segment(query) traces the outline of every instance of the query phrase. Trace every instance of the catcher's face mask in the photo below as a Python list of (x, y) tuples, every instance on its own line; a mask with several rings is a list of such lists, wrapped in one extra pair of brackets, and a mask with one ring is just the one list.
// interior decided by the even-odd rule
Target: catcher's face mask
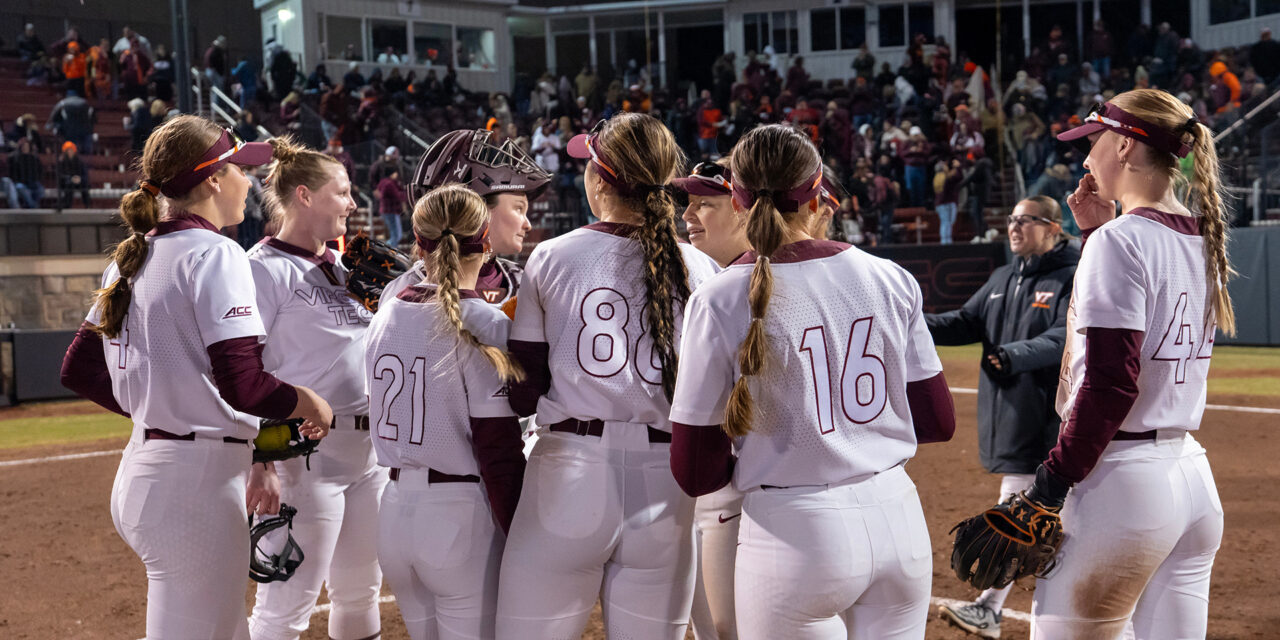
[[(251, 528), (251, 551), (249, 573), (251, 579), (260, 583), (289, 580), (304, 559), (304, 554), (291, 535), (292, 521), (297, 509), (281, 503), (279, 515), (261, 519)], [(282, 545), (270, 538), (277, 538), (280, 534), (268, 536), (274, 531), (283, 527), (287, 529), (283, 533), (284, 541)], [(273, 547), (279, 548), (274, 552), (268, 551)]]

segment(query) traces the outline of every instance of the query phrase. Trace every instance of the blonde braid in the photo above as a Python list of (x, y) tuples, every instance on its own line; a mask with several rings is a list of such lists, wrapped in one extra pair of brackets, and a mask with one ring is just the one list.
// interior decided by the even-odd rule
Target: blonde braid
[(1236, 331), (1234, 310), (1226, 283), (1237, 274), (1230, 264), (1226, 246), (1226, 234), (1229, 212), (1223, 203), (1219, 178), (1219, 164), (1211, 131), (1202, 124), (1196, 123), (1192, 134), (1195, 140), (1193, 186), (1198, 195), (1198, 206), (1201, 214), (1200, 225), (1204, 243), (1208, 299), (1205, 310), (1205, 323), (1214, 322), (1225, 335), (1232, 336)]

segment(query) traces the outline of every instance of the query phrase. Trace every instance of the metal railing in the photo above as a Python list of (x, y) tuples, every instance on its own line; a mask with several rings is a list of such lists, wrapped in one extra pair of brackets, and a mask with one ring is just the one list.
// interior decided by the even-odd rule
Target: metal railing
[[(219, 88), (209, 83), (207, 77), (196, 68), (192, 67), (191, 71), (194, 81), (192, 86), (197, 102), (197, 113), (207, 116), (216, 121), (221, 120), (228, 126), (233, 127), (239, 123), (238, 117), (243, 111), (238, 103)], [(254, 124), (260, 140), (266, 140), (275, 136), (259, 124)], [(208, 97), (208, 112), (205, 111), (205, 93)]]

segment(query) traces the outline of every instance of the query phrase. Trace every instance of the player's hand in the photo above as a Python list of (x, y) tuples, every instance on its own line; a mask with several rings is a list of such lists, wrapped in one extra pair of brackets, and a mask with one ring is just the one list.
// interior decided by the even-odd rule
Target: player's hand
[(334, 419), (331, 407), (326, 401), (309, 388), (297, 386), (298, 404), (291, 418), (301, 417), (306, 421), (299, 429), (299, 433), (311, 440), (320, 440), (327, 435)]
[(280, 507), (280, 482), (273, 463), (252, 464), (246, 494), (246, 507), (249, 512), (259, 516), (278, 514)]
[(1115, 218), (1115, 202), (1103, 199), (1097, 195), (1098, 188), (1096, 180), (1091, 173), (1087, 173), (1080, 181), (1077, 188), (1067, 199), (1067, 203), (1080, 229), (1089, 230), (1096, 228)]

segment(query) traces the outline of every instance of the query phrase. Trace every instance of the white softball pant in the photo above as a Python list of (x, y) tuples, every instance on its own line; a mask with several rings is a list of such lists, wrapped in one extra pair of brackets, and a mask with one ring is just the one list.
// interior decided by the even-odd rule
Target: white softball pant
[(698, 558), (694, 596), (690, 619), (690, 625), (697, 640), (737, 640), (735, 617), (733, 583), (740, 523), (744, 496), (730, 484), (715, 492), (695, 499), (695, 532)]
[(649, 443), (646, 426), (606, 423), (602, 437), (555, 432), (541, 432), (526, 469), (522, 492), (503, 558), (499, 596), (497, 635), (502, 640), (550, 640), (579, 639), (598, 596), (601, 601), (606, 635), (612, 639), (683, 640), (688, 622), (694, 583), (693, 500), (678, 487), (670, 470), (668, 443)]
[(1173, 640), (1206, 637), (1210, 574), (1223, 532), (1223, 510), (1203, 447), (1187, 432), (1163, 429), (1155, 441), (1112, 441), (1089, 476), (1070, 491), (1062, 511), (1065, 539), (1057, 557), (1058, 565), (1047, 577), (1037, 581), (1033, 603), (1032, 638), (1038, 640), (1085, 638), (1108, 640), (1121, 637), (1131, 617), (1137, 640)]
[(753, 490), (746, 494), (738, 547), (735, 586), (738, 637), (747, 640), (832, 640), (838, 638), (923, 639), (930, 600), (932, 553), (925, 519), (914, 484), (900, 465), (860, 481), (843, 484)]
[(428, 469), (400, 469), (398, 480), (390, 482), (384, 491), (379, 515), (378, 556), (387, 582), (394, 594), (409, 635), (414, 640), (493, 639), (498, 593), (498, 574), (503, 551), (504, 538), (494, 521), (485, 492), (479, 483), (428, 483)]
[(111, 514), (117, 531), (145, 564), (148, 582), (146, 636), (150, 640), (220, 640), (249, 638), (244, 603), (248, 575), (249, 539), (245, 492), (251, 458), (249, 445), (226, 443), (220, 439), (170, 440), (143, 440), (135, 436), (125, 450), (112, 487)]
[(387, 468), (377, 467), (368, 431), (356, 431), (351, 416), (339, 416), (334, 428), (310, 458), (310, 471), (303, 457), (275, 463), (281, 483), (281, 501), (297, 508), (292, 535), (306, 556), (291, 580), (258, 585), (254, 609), (249, 623), (252, 640), (295, 640), (307, 628), (322, 585), (326, 587), (332, 606), (328, 623), (329, 637), (335, 640), (362, 640), (376, 635), (380, 630), (378, 598), (382, 581), (377, 552), (378, 503), (387, 480)]

